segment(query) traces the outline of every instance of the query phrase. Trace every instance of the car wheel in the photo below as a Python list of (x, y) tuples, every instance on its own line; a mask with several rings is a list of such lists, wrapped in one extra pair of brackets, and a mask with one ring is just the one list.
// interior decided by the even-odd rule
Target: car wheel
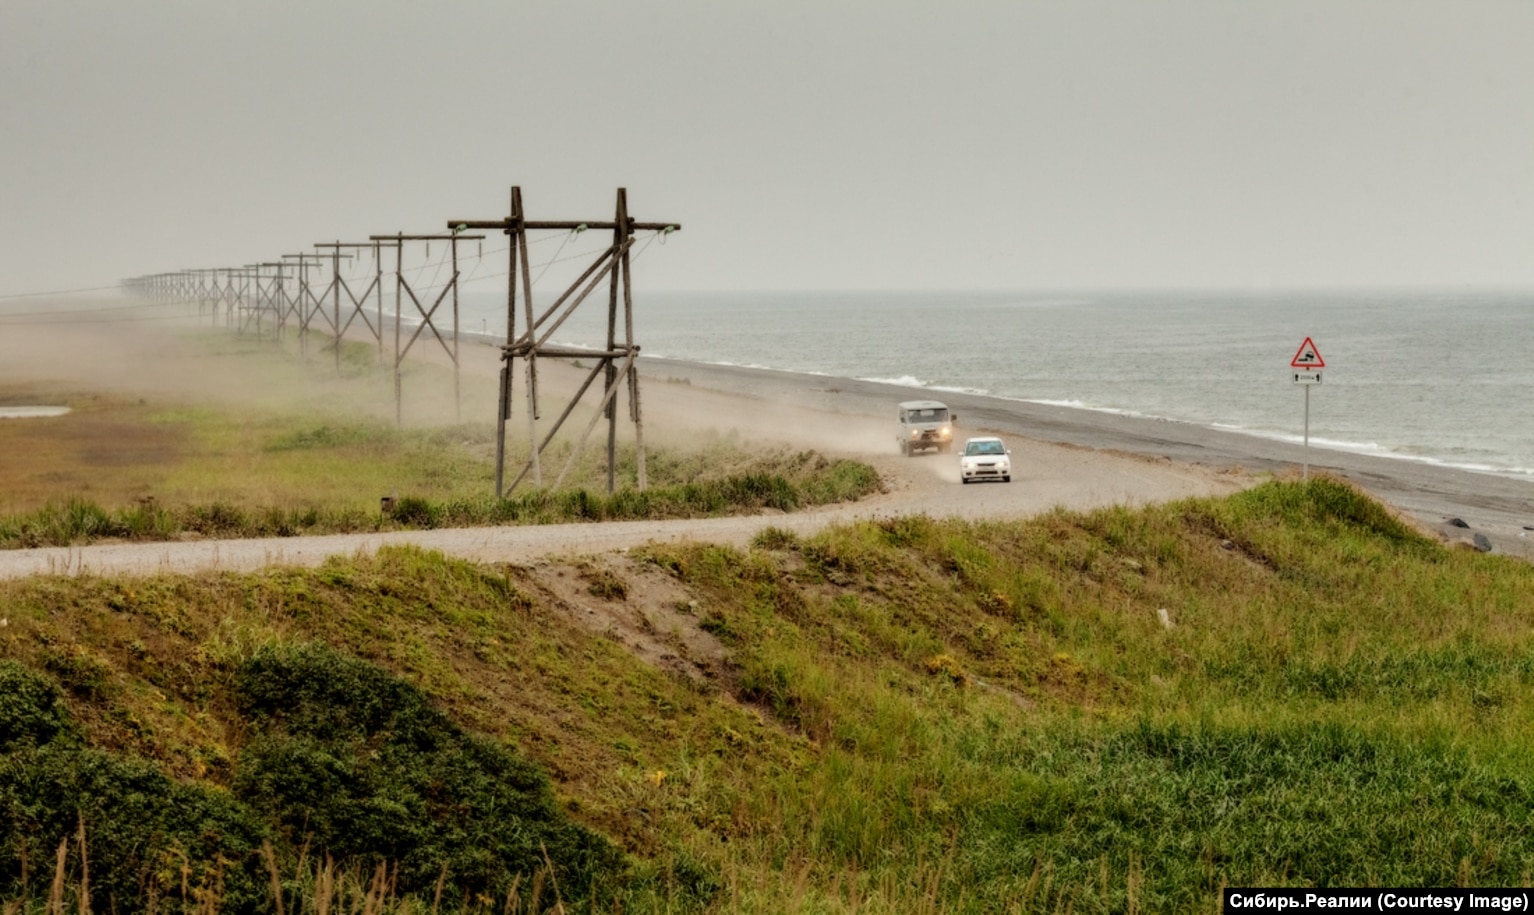
[(972, 481), (966, 477), (961, 477), (961, 482), (966, 485)]
[(1010, 483), (1011, 479), (1010, 475), (1002, 476), (1002, 482), (1006, 483)]

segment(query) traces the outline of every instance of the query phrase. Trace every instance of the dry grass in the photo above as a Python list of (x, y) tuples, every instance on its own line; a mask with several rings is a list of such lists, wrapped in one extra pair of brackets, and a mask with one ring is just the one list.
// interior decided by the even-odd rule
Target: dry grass
[[(61, 417), (0, 421), (0, 478), (6, 482), (0, 493), (0, 512), (11, 513), (35, 510), (69, 492), (110, 504), (130, 504), (155, 493), (173, 468), (197, 456), (188, 447), (188, 431), (184, 428), (150, 421), (151, 411), (142, 405), (99, 395), (77, 393), (67, 396), (73, 411)], [(25, 388), (0, 389), (0, 401), (51, 399), (47, 393), (29, 394)]]
[[(442, 888), (447, 875), (444, 869), (428, 910), (418, 898), (400, 895), (397, 885), (398, 870), (387, 861), (370, 868), (342, 869), (329, 854), (321, 862), (301, 857), (290, 874), (282, 874), (270, 842), (265, 844), (261, 853), (269, 873), (270, 904), (276, 915), (307, 913), (318, 915), (422, 915), (423, 911), (435, 915), (442, 911)], [(41, 911), (47, 915), (92, 915), (86, 836), (83, 822), (73, 845), (67, 837), (58, 846), (49, 892)], [(503, 897), (480, 896), (453, 910), (472, 915), (545, 915), (567, 911), (549, 867), (536, 872), (525, 890), (517, 879)], [(180, 912), (186, 915), (216, 915), (227, 907), (216, 880), (211, 884), (192, 885), (183, 879), (178, 897), (141, 899), (145, 912)], [(0, 903), (0, 915), (26, 915), (31, 911), (25, 898)]]

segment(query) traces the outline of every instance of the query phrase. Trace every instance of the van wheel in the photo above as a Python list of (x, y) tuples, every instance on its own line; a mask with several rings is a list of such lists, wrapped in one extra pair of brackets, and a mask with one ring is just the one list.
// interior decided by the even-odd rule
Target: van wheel
[(898, 443), (901, 452), (903, 456), (910, 457), (911, 451), (908, 442), (902, 439)]

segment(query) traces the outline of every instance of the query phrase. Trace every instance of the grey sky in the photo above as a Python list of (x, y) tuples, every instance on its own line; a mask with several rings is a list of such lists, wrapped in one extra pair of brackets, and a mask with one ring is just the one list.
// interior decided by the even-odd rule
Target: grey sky
[(642, 262), (638, 289), (1534, 284), (1534, 4), (1525, 0), (1005, 2), (630, 0), (520, 2), (120, 0), (4, 0), (0, 16), (0, 294), (110, 283), (124, 276), (183, 268), (237, 265), (381, 232), (441, 230), (447, 218), (504, 216), (509, 185), (520, 183), (532, 218), (604, 218), (621, 183), (637, 218), (683, 222), (685, 231)]

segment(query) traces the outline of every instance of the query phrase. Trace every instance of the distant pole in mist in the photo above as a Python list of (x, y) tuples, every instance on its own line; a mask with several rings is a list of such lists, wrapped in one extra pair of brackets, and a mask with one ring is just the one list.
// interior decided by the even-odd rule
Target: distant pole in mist
[[(448, 234), (409, 235), (401, 234), (371, 236), (372, 241), (395, 245), (396, 265), (395, 350), (394, 371), (397, 425), (402, 425), (402, 361), (425, 331), (429, 331), (453, 363), (456, 413), (461, 417), (458, 338), (460, 332), (458, 299), (457, 240), (482, 240), (482, 235), (461, 235), (455, 232)], [(448, 240), (450, 245), (453, 269), (449, 279), (428, 306), (423, 305), (417, 291), (405, 276), (403, 270), (404, 247), (407, 242), (425, 242), (428, 247), (431, 240)], [(452, 295), (452, 343), (447, 342), (437, 324), (437, 312), (449, 295)], [(403, 339), (402, 320), (403, 304), (407, 296), (419, 321), (408, 341)]]

